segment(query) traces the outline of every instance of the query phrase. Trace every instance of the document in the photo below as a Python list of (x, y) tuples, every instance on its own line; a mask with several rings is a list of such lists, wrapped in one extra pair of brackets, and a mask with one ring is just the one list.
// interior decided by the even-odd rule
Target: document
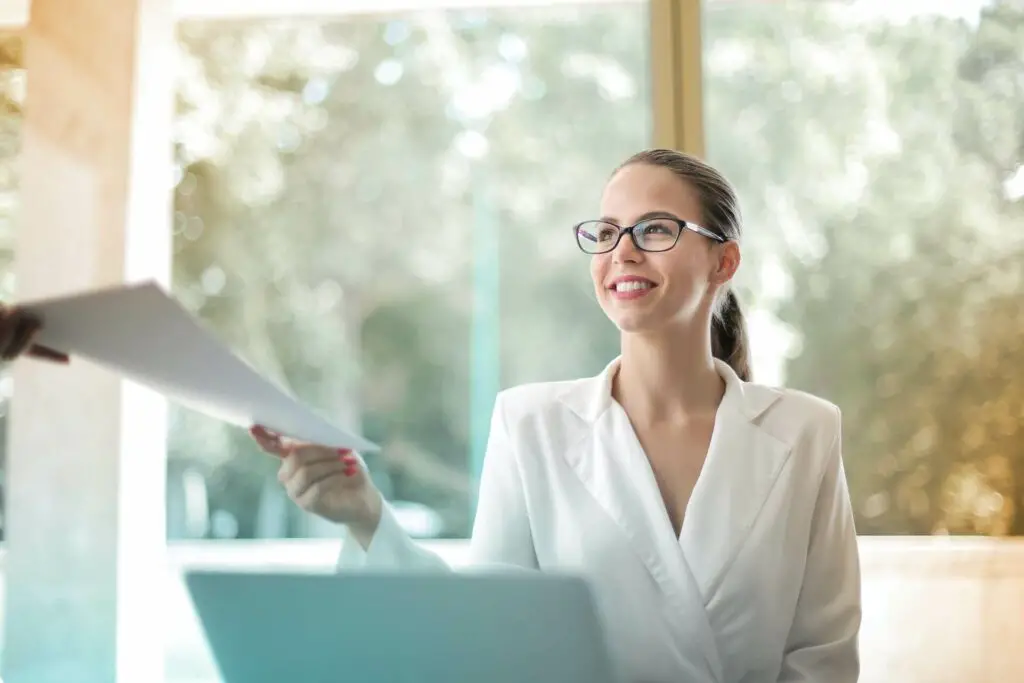
[(156, 283), (142, 283), (18, 305), (43, 319), (43, 328), (35, 341), (44, 345), (89, 361), (158, 392), (174, 402), (220, 420), (246, 428), (257, 423), (288, 437), (328, 446), (367, 452), (379, 449), (375, 444), (334, 424), (267, 379), (221, 343), (175, 299)]

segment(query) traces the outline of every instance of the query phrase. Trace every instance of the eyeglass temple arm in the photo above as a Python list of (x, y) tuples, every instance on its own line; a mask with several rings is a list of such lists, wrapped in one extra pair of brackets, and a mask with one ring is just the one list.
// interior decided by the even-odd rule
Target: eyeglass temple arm
[(685, 221), (681, 221), (686, 228), (691, 230), (717, 242), (722, 243), (729, 241), (729, 240), (699, 225)]

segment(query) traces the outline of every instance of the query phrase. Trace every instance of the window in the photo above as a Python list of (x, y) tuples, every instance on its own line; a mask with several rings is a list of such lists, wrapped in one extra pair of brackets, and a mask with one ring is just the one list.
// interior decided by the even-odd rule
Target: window
[[(329, 20), (185, 21), (180, 26), (181, 66), (177, 131), (178, 183), (175, 200), (175, 292), (188, 306), (253, 363), (302, 397), (367, 434), (384, 446), (367, 464), (411, 532), (422, 537), (467, 537), (494, 394), (503, 387), (528, 381), (576, 377), (599, 371), (617, 349), (617, 335), (593, 301), (586, 265), (571, 236), (571, 225), (597, 211), (600, 188), (615, 164), (650, 142), (652, 117), (648, 79), (648, 17), (645, 3), (421, 12), (388, 16), (351, 16)], [(277, 462), (258, 453), (245, 433), (176, 409), (171, 430), (168, 525), (170, 538), (228, 538), (337, 535), (287, 502), (275, 478)]]
[(846, 464), (861, 534), (979, 533), (1024, 535), (1024, 307), (1024, 134), (1020, 8), (1009, 2), (892, 3), (807, 1), (786, 3), (718, 2), (707, 4), (704, 39), (707, 154), (739, 187), (748, 229), (744, 285), (756, 310), (754, 338), (762, 377), (827, 397), (843, 408)]

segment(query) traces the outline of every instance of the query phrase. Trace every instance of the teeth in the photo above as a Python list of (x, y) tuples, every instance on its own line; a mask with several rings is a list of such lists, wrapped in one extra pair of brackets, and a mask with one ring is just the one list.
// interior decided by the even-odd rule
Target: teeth
[(615, 288), (616, 292), (628, 292), (648, 289), (651, 287), (651, 283), (642, 281), (625, 281), (616, 283)]

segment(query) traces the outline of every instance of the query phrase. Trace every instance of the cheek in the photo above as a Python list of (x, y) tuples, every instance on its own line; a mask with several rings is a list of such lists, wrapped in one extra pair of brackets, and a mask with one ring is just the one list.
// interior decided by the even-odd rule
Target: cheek
[(691, 254), (680, 254), (660, 265), (659, 269), (664, 276), (668, 280), (673, 297), (680, 297), (686, 299), (701, 295), (706, 288), (707, 282), (707, 275), (700, 260)]
[(608, 266), (608, 261), (607, 257), (599, 256), (593, 256), (590, 262), (590, 272), (595, 288), (600, 289), (606, 277)]

